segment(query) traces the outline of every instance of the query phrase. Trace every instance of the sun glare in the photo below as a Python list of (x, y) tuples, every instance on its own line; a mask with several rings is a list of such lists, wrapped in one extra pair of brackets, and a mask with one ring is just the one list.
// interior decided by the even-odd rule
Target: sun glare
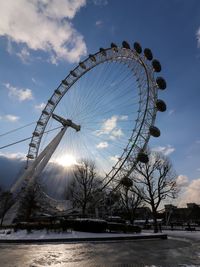
[(74, 156), (70, 154), (66, 154), (62, 156), (56, 160), (56, 162), (64, 167), (71, 167), (72, 165), (76, 165), (77, 163), (77, 162)]

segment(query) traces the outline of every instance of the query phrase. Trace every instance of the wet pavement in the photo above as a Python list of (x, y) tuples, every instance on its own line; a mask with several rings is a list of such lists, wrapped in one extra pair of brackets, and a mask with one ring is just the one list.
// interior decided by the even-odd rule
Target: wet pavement
[(93, 267), (102, 266), (146, 266), (156, 267), (159, 266), (171, 266), (187, 267), (185, 266), (195, 267), (200, 266), (200, 240), (179, 240), (172, 238), (165, 240), (140, 240), (112, 242), (96, 242), (78, 243), (56, 244), (33, 244), (35, 245), (3, 244), (0, 245), (0, 267), (20, 267), (61, 266), (74, 267), (81, 266), (95, 266)]

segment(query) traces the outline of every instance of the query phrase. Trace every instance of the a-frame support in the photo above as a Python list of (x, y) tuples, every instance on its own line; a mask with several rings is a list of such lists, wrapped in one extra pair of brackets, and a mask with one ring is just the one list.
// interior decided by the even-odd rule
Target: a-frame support
[(43, 170), (49, 161), (54, 152), (58, 146), (64, 135), (68, 127), (73, 127), (76, 131), (80, 131), (80, 125), (78, 125), (74, 124), (71, 120), (66, 120), (63, 118), (57, 115), (53, 114), (52, 117), (56, 120), (60, 122), (64, 127), (61, 130), (46, 147), (38, 156), (28, 167), (23, 174), (12, 187), (10, 191), (11, 191), (11, 193), (19, 192), (22, 187), (30, 185), (34, 183), (36, 179), (40, 174)]

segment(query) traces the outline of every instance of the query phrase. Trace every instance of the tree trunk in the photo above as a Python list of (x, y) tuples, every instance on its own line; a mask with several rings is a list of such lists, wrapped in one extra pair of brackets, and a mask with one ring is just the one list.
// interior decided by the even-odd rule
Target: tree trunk
[(133, 224), (134, 222), (134, 217), (132, 216), (130, 216), (130, 224)]
[(85, 217), (86, 206), (85, 202), (82, 207), (82, 216)]
[(0, 226), (2, 226), (5, 214), (3, 214), (1, 218)]
[(154, 210), (152, 211), (153, 217), (153, 223), (154, 229), (154, 233), (157, 233), (158, 231), (158, 225), (157, 218), (157, 214), (156, 210)]

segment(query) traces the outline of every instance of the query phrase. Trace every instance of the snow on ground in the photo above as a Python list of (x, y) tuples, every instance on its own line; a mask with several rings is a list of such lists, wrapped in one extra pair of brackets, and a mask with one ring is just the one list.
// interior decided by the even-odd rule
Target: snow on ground
[(177, 231), (164, 230), (163, 233), (168, 235), (170, 237), (185, 239), (199, 240), (200, 242), (200, 231), (181, 231), (175, 230)]
[(102, 238), (117, 237), (136, 236), (140, 236), (158, 235), (151, 232), (147, 233), (140, 233), (136, 234), (122, 233), (98, 233), (78, 232), (74, 231), (70, 232), (60, 232), (62, 233), (50, 232), (48, 234), (46, 230), (37, 231), (35, 230), (28, 234), (26, 230), (20, 230), (16, 232), (12, 230), (6, 229), (8, 230), (0, 230), (0, 240), (8, 240), (29, 239), (37, 240), (46, 239), (66, 239), (95, 238)]

